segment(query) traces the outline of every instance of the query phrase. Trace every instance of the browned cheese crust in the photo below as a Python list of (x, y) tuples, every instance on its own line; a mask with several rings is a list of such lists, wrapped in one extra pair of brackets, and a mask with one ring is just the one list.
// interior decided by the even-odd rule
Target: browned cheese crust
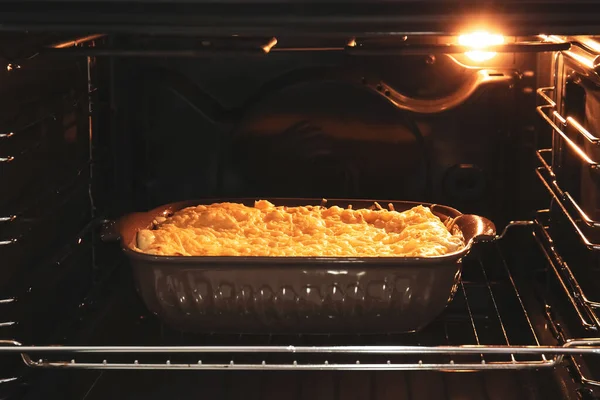
[(330, 207), (310, 206), (286, 207), (276, 206), (262, 199), (250, 207), (235, 203), (219, 203), (185, 208), (168, 217), (156, 221), (153, 228), (138, 231), (135, 250), (148, 254), (168, 256), (326, 256), (349, 257), (428, 257), (441, 256), (464, 248), (464, 241), (460, 232), (451, 233), (446, 226), (428, 207), (420, 206), (401, 212), (382, 209), (344, 209), (336, 206)]

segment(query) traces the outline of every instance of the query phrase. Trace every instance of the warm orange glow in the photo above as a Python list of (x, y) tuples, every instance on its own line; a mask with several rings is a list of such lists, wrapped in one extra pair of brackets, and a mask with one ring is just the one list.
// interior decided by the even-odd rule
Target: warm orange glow
[(478, 31), (471, 33), (460, 35), (458, 39), (459, 44), (463, 46), (472, 48), (473, 50), (464, 54), (472, 60), (480, 62), (489, 60), (497, 54), (494, 52), (485, 51), (486, 48), (492, 46), (504, 44), (504, 36), (497, 34), (493, 34), (483, 31)]

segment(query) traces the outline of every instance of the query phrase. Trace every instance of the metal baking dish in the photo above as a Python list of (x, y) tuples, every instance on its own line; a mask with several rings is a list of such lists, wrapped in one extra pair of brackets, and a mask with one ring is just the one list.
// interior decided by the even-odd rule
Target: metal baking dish
[[(119, 235), (124, 252), (131, 262), (138, 291), (148, 308), (167, 324), (184, 331), (254, 333), (350, 333), (402, 332), (420, 330), (442, 312), (455, 293), (461, 272), (461, 262), (476, 241), (492, 237), (495, 233), (494, 223), (482, 217), (462, 214), (451, 207), (402, 201), (380, 201), (381, 205), (391, 203), (398, 212), (421, 204), (431, 207), (433, 212), (444, 221), (453, 217), (456, 227), (462, 231), (466, 244), (464, 249), (444, 256), (424, 258), (406, 257), (366, 257), (362, 258), (324, 257), (215, 257), (157, 256), (142, 254), (131, 249), (138, 230), (149, 228), (156, 217), (165, 216), (188, 206), (229, 201), (253, 206), (255, 199), (238, 199), (188, 201), (165, 205), (148, 212), (127, 215), (112, 225), (113, 236)], [(320, 205), (321, 199), (267, 199), (278, 206)], [(371, 207), (375, 201), (369, 200), (329, 200), (326, 205), (351, 206), (355, 209)]]

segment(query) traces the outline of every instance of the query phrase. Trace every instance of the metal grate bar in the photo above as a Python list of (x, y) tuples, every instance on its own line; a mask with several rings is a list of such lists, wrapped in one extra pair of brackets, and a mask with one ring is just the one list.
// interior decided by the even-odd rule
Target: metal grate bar
[(52, 362), (40, 360), (36, 362), (30, 361), (25, 361), (27, 366), (37, 368), (84, 369), (133, 370), (266, 370), (331, 370), (335, 371), (342, 370), (423, 371), (465, 371), (530, 369), (551, 368), (557, 365), (557, 361), (503, 362), (486, 363), (483, 359), (481, 363), (440, 363), (434, 364), (422, 363), (394, 364), (390, 363), (370, 364), (335, 364), (326, 362), (321, 364), (301, 364), (297, 363), (281, 364), (269, 364), (265, 363), (253, 364), (237, 364), (232, 361), (228, 363), (217, 363), (205, 364), (200, 361), (194, 364), (190, 363), (172, 363), (168, 361), (162, 364), (156, 363), (111, 363), (107, 362), (97, 363), (80, 363), (73, 360), (69, 362)]
[(227, 346), (88, 346), (21, 346), (18, 342), (11, 340), (0, 340), (0, 353), (57, 354), (157, 354), (166, 353), (188, 354), (205, 353), (239, 354), (248, 353), (324, 354), (364, 354), (417, 355), (436, 354), (440, 355), (507, 354), (562, 354), (600, 354), (600, 338), (590, 338), (581, 340), (586, 344), (563, 346), (504, 345), (471, 345), (449, 346), (404, 346), (400, 345), (378, 346), (369, 345), (361, 346), (248, 346), (239, 345)]
[[(487, 275), (483, 264), (479, 261), (480, 268), (481, 266), (481, 271), (485, 279), (485, 283), (491, 299), (493, 306), (495, 312), (499, 322), (506, 344), (510, 346), (510, 341), (507, 334), (505, 326), (499, 311), (496, 299), (494, 295)], [(515, 354), (510, 354), (511, 360), (516, 362), (514, 355)]]
[(466, 307), (467, 311), (470, 321), (473, 332), (477, 345), (480, 345), (479, 335), (478, 334), (473, 316), (470, 305), (463, 282), (461, 280), (460, 285), (461, 289), (465, 299)]
[[(537, 333), (534, 328), (529, 315), (527, 312), (521, 296), (515, 282), (511, 272), (507, 265), (506, 260), (502, 254), (499, 255), (503, 268), (507, 275), (516, 296), (518, 302), (531, 332), (536, 343), (539, 347), (540, 343)], [(549, 361), (545, 354), (541, 355), (543, 361)], [(562, 357), (563, 356), (559, 356), (561, 359), (556, 361), (558, 362), (562, 361)], [(514, 359), (513, 355), (510, 356)]]

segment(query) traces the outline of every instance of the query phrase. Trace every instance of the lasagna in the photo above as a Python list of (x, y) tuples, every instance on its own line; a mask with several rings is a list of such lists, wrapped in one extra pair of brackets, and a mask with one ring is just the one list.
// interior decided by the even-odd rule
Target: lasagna
[(308, 206), (288, 207), (275, 205), (265, 200), (259, 200), (251, 207), (235, 203), (218, 203), (185, 208), (168, 217), (157, 218), (151, 228), (140, 230), (137, 234), (134, 250), (147, 254), (163, 256), (291, 256), (360, 257), (435, 257), (458, 251), (464, 247), (463, 237), (456, 227), (452, 228), (449, 221), (441, 221), (428, 207), (420, 206), (401, 212), (394, 211), (392, 204), (388, 210), (382, 208), (376, 203), (372, 209), (346, 209), (338, 207)]

